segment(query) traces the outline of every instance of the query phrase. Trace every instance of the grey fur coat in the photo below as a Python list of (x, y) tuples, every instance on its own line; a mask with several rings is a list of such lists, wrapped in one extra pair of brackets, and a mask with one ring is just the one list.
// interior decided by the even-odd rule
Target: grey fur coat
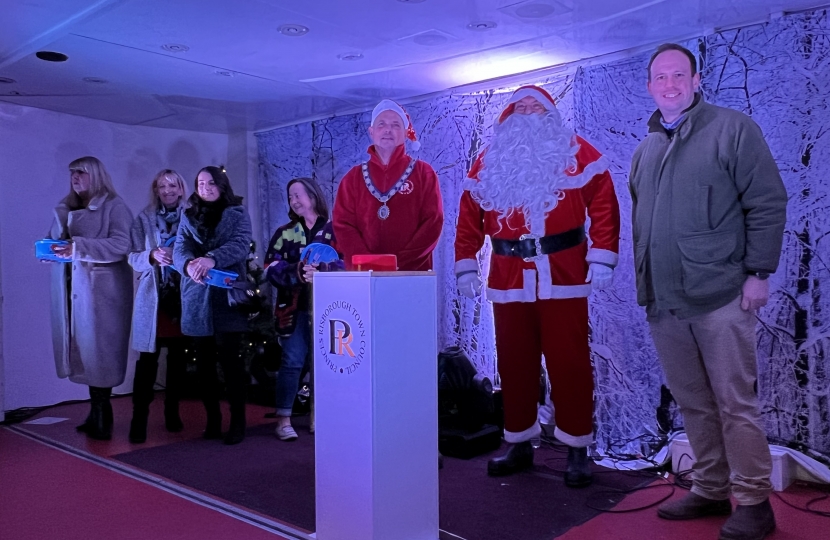
[(248, 330), (247, 318), (244, 314), (228, 306), (227, 290), (197, 283), (188, 277), (185, 271), (186, 264), (197, 257), (208, 256), (214, 260), (216, 269), (235, 272), (241, 276), (245, 276), (246, 268), (246, 260), (249, 253), (252, 234), (250, 219), (244, 207), (240, 205), (225, 207), (220, 221), (212, 233), (206, 238), (201, 238), (196, 227), (186, 215), (182, 216), (174, 248), (174, 265), (182, 274), (181, 288), (182, 296), (182, 316), (181, 323), (182, 333), (189, 336), (208, 336), (223, 332), (243, 332)]
[(161, 278), (159, 265), (152, 262), (149, 254), (160, 245), (161, 237), (157, 222), (157, 208), (153, 205), (149, 205), (136, 217), (131, 229), (131, 238), (132, 250), (128, 257), (129, 264), (139, 275), (134, 304), (132, 322), (132, 334), (131, 345), (134, 350), (142, 352), (155, 352), (156, 348), (159, 294), (159, 289)]
[(79, 384), (107, 388), (115, 387), (124, 381), (127, 366), (130, 325), (133, 297), (133, 273), (126, 259), (130, 246), (131, 211), (120, 197), (103, 195), (92, 200), (85, 209), (71, 210), (63, 200), (55, 209), (55, 218), (49, 232), (49, 239), (71, 239), (74, 244), (72, 261), (68, 263), (52, 263), (51, 313), (54, 354), (58, 376)]

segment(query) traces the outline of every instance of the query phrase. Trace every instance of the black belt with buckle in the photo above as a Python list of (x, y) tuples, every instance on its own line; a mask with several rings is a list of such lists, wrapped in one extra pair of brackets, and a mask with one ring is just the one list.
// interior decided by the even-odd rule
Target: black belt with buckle
[(540, 237), (529, 235), (524, 235), (518, 240), (510, 240), (495, 238), (490, 238), (494, 254), (520, 257), (527, 261), (539, 256), (554, 253), (577, 246), (586, 240), (584, 227), (578, 227), (562, 233)]

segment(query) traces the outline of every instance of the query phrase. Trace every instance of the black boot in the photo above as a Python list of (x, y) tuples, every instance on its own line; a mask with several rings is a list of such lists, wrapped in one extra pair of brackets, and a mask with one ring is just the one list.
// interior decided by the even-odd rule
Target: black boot
[(109, 400), (111, 388), (102, 388), (90, 386), (91, 406), (90, 421), (85, 431), (88, 437), (98, 440), (110, 440), (112, 432), (113, 418), (111, 404)]
[(222, 436), (221, 427), (222, 419), (220, 407), (218, 401), (204, 402), (205, 408), (206, 408), (207, 418), (206, 428), (203, 434), (203, 438), (208, 439), (220, 439)]
[(140, 444), (145, 442), (147, 437), (147, 423), (150, 405), (154, 398), (154, 386), (157, 375), (159, 353), (158, 346), (155, 352), (141, 352), (135, 366), (132, 400), (133, 404), (133, 415), (130, 427), (129, 438), (130, 443)]
[(592, 473), (590, 469), (590, 461), (588, 457), (586, 447), (577, 448), (573, 447), (568, 447), (567, 467), (564, 478), (566, 486), (576, 488), (586, 487), (592, 484)]
[(231, 404), (231, 418), (229, 430), (226, 434), (223, 442), (227, 445), (233, 445), (241, 443), (245, 437), (246, 424), (245, 411), (245, 403), (240, 404)]
[(134, 405), (133, 415), (132, 417), (129, 434), (129, 442), (136, 444), (140, 444), (146, 442), (147, 434), (147, 422), (150, 408)]
[(84, 433), (86, 433), (89, 428), (90, 428), (92, 419), (92, 411), (90, 410), (84, 422), (76, 427), (76, 431)]
[(181, 432), (184, 427), (179, 412), (179, 407), (180, 397), (186, 375), (186, 362), (184, 350), (184, 338), (174, 338), (168, 341), (167, 367), (165, 401), (164, 407), (165, 425), (166, 431), (174, 433)]
[(532, 468), (534, 451), (530, 441), (526, 441), (518, 443), (511, 444), (505, 455), (491, 459), (488, 463), (488, 474), (491, 476), (504, 476), (516, 473), (526, 469)]
[(168, 397), (165, 401), (165, 407), (164, 411), (165, 421), (165, 427), (168, 432), (177, 433), (183, 430), (184, 426), (179, 414), (179, 403), (178, 399), (174, 400)]

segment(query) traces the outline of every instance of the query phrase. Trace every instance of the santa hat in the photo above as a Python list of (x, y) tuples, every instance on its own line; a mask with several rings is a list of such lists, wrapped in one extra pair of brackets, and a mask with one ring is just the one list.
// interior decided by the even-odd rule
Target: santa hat
[(543, 88), (533, 85), (527, 85), (519, 88), (513, 93), (507, 105), (499, 117), (498, 122), (502, 123), (514, 112), (516, 103), (526, 97), (533, 97), (543, 105), (546, 109), (550, 110), (555, 109), (556, 103), (553, 97)]
[(417, 139), (411, 120), (408, 114), (400, 105), (393, 101), (388, 99), (384, 99), (373, 109), (371, 123), (373, 125), (378, 115), (385, 111), (392, 111), (398, 114), (401, 118), (406, 130), (406, 138), (411, 141), (410, 147), (414, 152), (420, 149), (420, 143)]

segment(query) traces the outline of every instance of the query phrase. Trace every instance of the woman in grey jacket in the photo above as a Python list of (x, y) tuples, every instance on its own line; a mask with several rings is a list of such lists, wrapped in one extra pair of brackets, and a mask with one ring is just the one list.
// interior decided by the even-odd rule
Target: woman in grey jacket
[(173, 257), (175, 266), (182, 274), (182, 311), (181, 328), (185, 335), (194, 336), (197, 362), (197, 374), (207, 414), (207, 425), (204, 438), (221, 438), (220, 390), (216, 368), (217, 355), (223, 369), (231, 415), (230, 428), (224, 439), (225, 444), (238, 444), (245, 437), (245, 394), (246, 378), (244, 362), (239, 355), (242, 333), (248, 331), (247, 314), (229, 306), (227, 289), (209, 286), (205, 282), (208, 271), (214, 268), (237, 273), (243, 280), (246, 274), (246, 260), (250, 250), (252, 232), (249, 216), (241, 204), (242, 198), (235, 195), (224, 171), (209, 165), (197, 174), (195, 189), (178, 230)]
[(133, 297), (132, 272), (127, 262), (130, 244), (131, 211), (116, 193), (104, 165), (96, 157), (83, 157), (70, 163), (70, 192), (55, 209), (55, 216), (48, 236), (52, 239), (68, 240), (68, 244), (52, 246), (53, 252), (67, 263), (52, 263), (52, 297), (51, 310), (53, 345), (58, 376), (89, 387), (91, 409), (86, 421), (76, 428), (94, 439), (107, 440), (111, 438), (113, 419), (110, 397), (112, 388), (123, 383), (126, 373), (131, 313)]
[(170, 432), (181, 432), (184, 426), (179, 414), (179, 400), (186, 371), (185, 351), (190, 339), (182, 334), (180, 326), (181, 310), (180, 274), (174, 270), (172, 241), (175, 240), (184, 206), (185, 184), (181, 176), (173, 170), (166, 169), (156, 174), (151, 187), (151, 203), (136, 217), (131, 230), (132, 251), (129, 256), (129, 262), (133, 269), (140, 274), (134, 305), (132, 324), (132, 348), (142, 353), (136, 364), (133, 391), (133, 415), (129, 435), (130, 443), (142, 443), (146, 441), (149, 406), (154, 397), (154, 385), (156, 378), (161, 347), (167, 348), (167, 361), (164, 415), (166, 429)]

